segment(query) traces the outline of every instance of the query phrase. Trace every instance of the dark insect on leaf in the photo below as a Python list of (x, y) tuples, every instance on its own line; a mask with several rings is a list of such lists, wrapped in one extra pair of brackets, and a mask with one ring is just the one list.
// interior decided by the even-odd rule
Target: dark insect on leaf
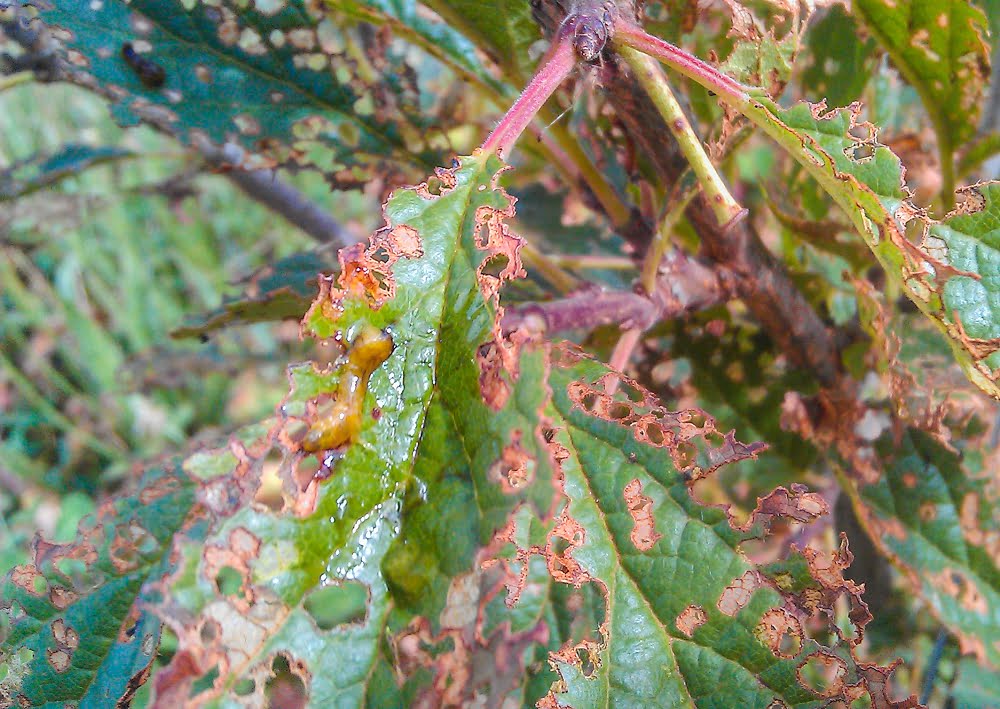
[(166, 73), (162, 67), (151, 60), (137, 53), (130, 41), (122, 45), (121, 54), (124, 60), (135, 72), (146, 87), (155, 89), (160, 87), (165, 83)]

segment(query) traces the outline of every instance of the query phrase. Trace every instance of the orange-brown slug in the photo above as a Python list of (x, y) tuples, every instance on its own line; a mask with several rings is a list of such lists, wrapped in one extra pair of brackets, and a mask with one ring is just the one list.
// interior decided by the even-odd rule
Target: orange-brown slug
[(346, 354), (347, 361), (340, 374), (338, 389), (332, 403), (324, 414), (314, 420), (306, 433), (302, 443), (303, 450), (310, 452), (340, 448), (353, 442), (361, 428), (363, 417), (363, 405), (371, 375), (390, 355), (394, 347), (390, 334), (368, 325), (357, 336)]

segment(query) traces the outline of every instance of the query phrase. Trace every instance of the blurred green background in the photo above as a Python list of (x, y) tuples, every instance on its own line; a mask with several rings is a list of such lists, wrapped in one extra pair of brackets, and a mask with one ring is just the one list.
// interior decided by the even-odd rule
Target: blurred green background
[[(78, 520), (122, 485), (138, 464), (164, 454), (216, 443), (237, 426), (265, 418), (287, 390), (285, 363), (308, 356), (294, 323), (256, 325), (225, 329), (207, 341), (171, 339), (170, 332), (190, 316), (218, 307), (225, 296), (241, 292), (240, 283), (267, 263), (322, 246), (240, 192), (223, 174), (214, 174), (175, 142), (146, 128), (122, 129), (113, 124), (104, 100), (71, 86), (27, 83), (0, 91), (0, 502), (0, 569), (25, 561), (29, 542), (36, 532), (61, 542), (73, 537)], [(59, 155), (68, 144), (107, 147), (126, 153), (16, 200), (3, 199), (5, 182), (29, 172), (23, 162), (40, 155)], [(360, 236), (381, 220), (376, 203), (360, 194), (333, 194), (316, 174), (286, 177)]]

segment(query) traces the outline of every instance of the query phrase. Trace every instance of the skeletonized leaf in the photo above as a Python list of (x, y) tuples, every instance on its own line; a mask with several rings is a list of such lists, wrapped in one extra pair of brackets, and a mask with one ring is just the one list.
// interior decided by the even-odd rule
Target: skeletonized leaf
[(288, 0), (275, 7), (249, 7), (237, 2), (185, 4), (176, 0), (112, 0), (97, 4), (79, 0), (57, 0), (47, 6), (40, 0), (41, 17), (67, 45), (67, 63), (78, 71), (73, 80), (112, 97), (115, 117), (125, 125), (147, 120), (189, 142), (198, 132), (218, 143), (232, 141), (264, 155), (271, 164), (312, 167), (323, 171), (335, 185), (359, 186), (376, 174), (416, 167), (420, 174), (437, 162), (418, 103), (419, 92), (410, 80), (412, 71), (376, 36), (364, 35), (327, 17), (303, 0)]
[(872, 539), (900, 569), (913, 588), (925, 599), (932, 613), (958, 637), (962, 652), (975, 654), (979, 660), (1000, 667), (1000, 648), (991, 639), (1000, 637), (1000, 566), (997, 562), (1000, 545), (1000, 526), (989, 501), (996, 498), (991, 473), (972, 474), (959, 455), (925, 432), (910, 427), (898, 438), (889, 432), (875, 444), (880, 472), (858, 482), (859, 498), (854, 506)]
[(989, 50), (983, 38), (986, 32), (986, 16), (975, 4), (966, 0), (856, 0), (851, 6), (889, 53), (898, 69), (919, 94), (934, 123), (940, 141), (948, 147), (948, 160), (953, 149), (973, 136), (977, 128), (984, 90), (990, 74)]
[(145, 680), (159, 643), (160, 621), (140, 604), (149, 599), (144, 585), (162, 578), (173, 567), (170, 555), (174, 537), (198, 521), (190, 516), (195, 506), (195, 485), (178, 467), (148, 470), (136, 495), (121, 498), (101, 509), (91, 527), (82, 527), (77, 541), (62, 546), (36, 540), (33, 563), (12, 569), (4, 579), (0, 599), (0, 629), (4, 634), (0, 647), (0, 666), (6, 669), (0, 680), (0, 703), (5, 706), (60, 707), (79, 702), (79, 706), (112, 706), (127, 699)]
[[(994, 249), (996, 218), (993, 198), (996, 182), (966, 189), (967, 203), (943, 222), (934, 222), (908, 201), (899, 159), (886, 147), (878, 143), (874, 125), (858, 121), (857, 106), (826, 112), (824, 106), (801, 103), (786, 110), (766, 100), (750, 99), (739, 109), (793, 155), (844, 210), (884, 269), (915, 304), (943, 330), (969, 379), (989, 395), (1000, 398), (996, 354), (1000, 347), (1000, 340), (994, 340), (1000, 328), (991, 309), (982, 307), (999, 274)], [(913, 241), (906, 231), (915, 227), (919, 238)], [(968, 281), (976, 281), (976, 288), (969, 288)]]

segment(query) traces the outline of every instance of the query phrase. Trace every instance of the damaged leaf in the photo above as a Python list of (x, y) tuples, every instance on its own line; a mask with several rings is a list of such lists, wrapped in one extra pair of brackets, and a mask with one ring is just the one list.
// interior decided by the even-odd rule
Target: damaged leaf
[(931, 612), (958, 638), (961, 651), (997, 668), (1000, 662), (1000, 572), (1000, 525), (994, 513), (998, 492), (993, 469), (975, 474), (957, 453), (920, 429), (907, 428), (898, 439), (890, 431), (873, 445), (881, 469), (873, 481), (859, 480), (855, 510), (874, 542), (901, 571), (909, 584), (922, 596)]
[(178, 466), (147, 470), (137, 492), (101, 508), (89, 526), (83, 526), (76, 542), (55, 545), (36, 538), (33, 562), (13, 568), (4, 579), (0, 596), (0, 671), (0, 705), (38, 707), (77, 703), (81, 706), (123, 706), (146, 679), (160, 642), (160, 621), (146, 606), (150, 599), (148, 586), (171, 571), (174, 561), (170, 553), (174, 537), (195, 523), (195, 485)]
[[(915, 701), (892, 702), (884, 691), (889, 670), (863, 664), (854, 655), (869, 617), (858, 588), (841, 576), (851, 559), (845, 546), (831, 557), (807, 548), (779, 564), (757, 567), (741, 552), (744, 542), (764, 536), (771, 524), (786, 518), (807, 524), (828, 511), (822, 498), (800, 486), (779, 489), (759, 500), (757, 510), (740, 526), (723, 506), (704, 506), (693, 494), (691, 484), (719, 467), (756, 455), (761, 446), (745, 445), (715, 430), (713, 420), (700, 411), (664, 411), (647, 391), (572, 351), (558, 356), (550, 379), (554, 398), (547, 414), (553, 428), (552, 443), (568, 502), (555, 519), (548, 545), (532, 553), (542, 554), (556, 583), (597, 588), (606, 606), (603, 622), (586, 637), (573, 639), (550, 657), (560, 679), (540, 706), (794, 706), (835, 699), (848, 702), (868, 695), (875, 706), (916, 707)], [(803, 629), (817, 618), (831, 624), (838, 598), (849, 606), (852, 626), (847, 632), (830, 625), (833, 640), (826, 646)], [(621, 381), (636, 397), (612, 397), (605, 392), (609, 383)]]
[(854, 12), (886, 49), (899, 71), (920, 95), (937, 133), (943, 160), (952, 161), (954, 148), (972, 137), (978, 127), (984, 92), (990, 73), (989, 48), (984, 40), (987, 23), (983, 11), (967, 0), (855, 0), (852, 5)]
[[(476, 155), (437, 173), (431, 183), (394, 193), (385, 206), (386, 224), (368, 243), (342, 250), (340, 276), (322, 279), (321, 292), (303, 322), (305, 331), (346, 352), (328, 369), (308, 364), (291, 368), (292, 388), (273, 438), (285, 450), (279, 472), (283, 482), (282, 502), (273, 512), (257, 507), (239, 512), (211, 538), (207, 554), (194, 544), (185, 549), (184, 571), (169, 583), (171, 602), (160, 609), (181, 641), (175, 661), (157, 678), (157, 696), (175, 700), (220, 701), (251, 681), (258, 692), (266, 685), (274, 657), (283, 657), (317, 706), (355, 706), (396, 696), (392, 667), (402, 662), (404, 678), (424, 665), (422, 643), (448, 642), (456, 654), (468, 649), (454, 636), (456, 624), (475, 623), (479, 585), (462, 592), (479, 546), (487, 542), (519, 500), (531, 499), (536, 509), (549, 509), (554, 492), (535, 417), (545, 396), (543, 359), (537, 354), (511, 361), (513, 344), (500, 338), (495, 296), (502, 281), (520, 273), (518, 238), (508, 233), (504, 221), (512, 212), (512, 200), (494, 182), (501, 164), (495, 157)], [(312, 435), (328, 406), (341, 400), (352, 354), (366, 331), (391, 336), (392, 349), (374, 360), (366, 394), (351, 394), (358, 425), (347, 439)], [(369, 595), (365, 614), (324, 631), (311, 613), (315, 593), (350, 582), (362, 582)], [(390, 593), (397, 609), (429, 618), (426, 625), (395, 629), (399, 636), (385, 647)], [(224, 595), (218, 576), (225, 566), (237, 570), (237, 590)], [(503, 361), (519, 363), (516, 386)], [(212, 674), (212, 685), (198, 693), (198, 678)]]
[[(419, 108), (419, 90), (409, 79), (411, 71), (378, 37), (362, 36), (301, 0), (286, 0), (275, 7), (249, 8), (240, 3), (184, 3), (173, 0), (143, 0), (129, 3), (115, 0), (97, 4), (76, 0), (46, 4), (39, 0), (40, 16), (66, 44), (66, 61), (76, 84), (99, 89), (113, 101), (113, 114), (124, 126), (145, 120), (189, 143), (200, 135), (220, 144), (228, 140), (264, 157), (264, 164), (314, 168), (322, 171), (335, 186), (359, 187), (376, 175), (421, 174), (437, 162), (436, 151), (446, 146), (439, 133), (433, 146), (434, 135)], [(139, 60), (162, 70), (162, 80), (152, 83), (134, 68)], [(137, 59), (129, 61), (122, 48), (128, 45)], [(382, 81), (374, 69), (396, 79)]]
[(995, 214), (992, 198), (995, 183), (982, 184), (964, 191), (970, 200), (940, 224), (932, 220), (908, 200), (899, 159), (888, 148), (880, 144), (874, 125), (859, 120), (859, 106), (827, 112), (824, 106), (801, 103), (786, 110), (766, 100), (748, 100), (740, 109), (796, 158), (843, 209), (891, 279), (900, 285), (908, 297), (947, 335), (957, 359), (971, 381), (987, 393), (1000, 399), (995, 353), (999, 346), (995, 340), (969, 335), (962, 314), (974, 313), (973, 331), (982, 335), (996, 331), (992, 310), (983, 307), (986, 286), (981, 283), (969, 289), (968, 279), (988, 284), (995, 279), (996, 265), (991, 261)]

